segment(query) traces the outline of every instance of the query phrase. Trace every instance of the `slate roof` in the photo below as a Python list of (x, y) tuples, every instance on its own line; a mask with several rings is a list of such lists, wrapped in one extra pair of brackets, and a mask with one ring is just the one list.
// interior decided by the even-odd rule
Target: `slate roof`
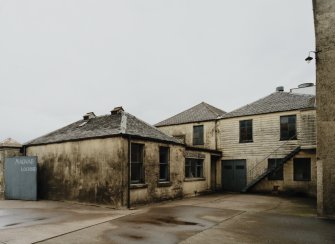
[(311, 109), (315, 108), (315, 96), (313, 95), (300, 94), (284, 92), (275, 92), (250, 104), (244, 106), (226, 114), (221, 117), (224, 118), (228, 118), (244, 116), (253, 115), (263, 114), (277, 112), (306, 109)]
[(92, 138), (106, 137), (118, 135), (129, 135), (139, 137), (141, 138), (181, 144), (180, 141), (163, 133), (153, 126), (152, 126), (130, 114), (125, 112), (122, 112), (117, 114), (100, 116), (89, 119), (86, 124), (84, 120), (80, 120), (62, 128), (40, 137), (26, 143), (25, 146), (45, 144), (56, 143), (67, 141), (80, 140)]
[(18, 142), (11, 138), (8, 138), (0, 142), (0, 147), (13, 147), (20, 148), (22, 145)]
[(171, 117), (156, 124), (154, 125), (158, 127), (162, 126), (173, 125), (189, 123), (205, 121), (214, 120), (218, 119), (221, 116), (227, 112), (208, 104), (204, 102), (201, 103), (178, 114)]

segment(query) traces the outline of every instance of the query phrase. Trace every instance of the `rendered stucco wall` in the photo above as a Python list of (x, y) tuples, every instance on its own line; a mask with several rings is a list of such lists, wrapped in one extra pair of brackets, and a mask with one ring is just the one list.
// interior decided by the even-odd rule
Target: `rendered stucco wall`
[(114, 138), (87, 140), (37, 146), (32, 146), (27, 148), (27, 156), (38, 156), (38, 176), (39, 196), (40, 198), (56, 200), (69, 200), (89, 202), (96, 202), (118, 206), (125, 204), (126, 196), (126, 174), (127, 150), (127, 141), (122, 138), (116, 137)]
[(188, 151), (188, 155), (196, 154), (200, 154), (203, 155), (203, 179), (198, 179), (186, 178), (184, 179), (183, 188), (183, 192), (184, 196), (194, 196), (205, 192), (210, 191), (210, 185), (211, 179), (210, 181), (211, 173), (210, 175), (211, 159), (211, 154), (209, 153), (192, 151)]
[[(253, 192), (268, 192), (274, 189), (274, 186), (279, 186), (279, 192), (284, 192), (292, 194), (298, 194), (296, 193), (307, 195), (312, 197), (316, 197), (317, 180), (316, 157), (314, 150), (309, 151), (307, 150), (300, 152), (293, 158), (284, 164), (283, 173), (283, 180), (269, 180), (266, 178), (259, 183), (254, 187), (252, 189)], [(294, 158), (311, 158), (311, 181), (294, 181), (294, 168), (293, 164)]]
[(316, 93), (317, 105), (317, 145), (318, 189), (318, 214), (322, 216), (331, 217), (335, 218), (335, 94), (335, 19), (335, 1), (325, 0), (313, 0), (314, 13), (314, 17), (316, 41), (316, 51), (321, 51), (317, 54), (316, 61), (316, 71), (317, 89)]
[[(216, 150), (216, 136), (215, 121), (212, 121), (208, 122), (190, 123), (186, 124), (174, 125), (159, 127), (157, 128), (168, 135), (173, 136), (177, 136), (184, 135), (185, 137), (185, 141), (186, 145), (201, 148), (211, 149)], [(197, 126), (198, 125), (203, 125), (204, 127), (204, 145), (193, 145), (193, 126)]]
[[(294, 149), (299, 146), (310, 148), (315, 148), (316, 142), (316, 110), (306, 110), (304, 111), (292, 111), (275, 113), (260, 115), (247, 116), (220, 120), (218, 126), (220, 133), (219, 147), (223, 153), (222, 160), (241, 159), (246, 159), (247, 169), (247, 181), (249, 182), (257, 176), (258, 170), (251, 171), (256, 164), (260, 165), (256, 169), (267, 168), (268, 164), (268, 158), (283, 158)], [(274, 185), (279, 185), (281, 190), (294, 190), (301, 191), (311, 196), (315, 196), (316, 180), (315, 176), (311, 182), (295, 182), (290, 179), (293, 179), (292, 160), (285, 165), (284, 172), (285, 177), (283, 182), (278, 182)], [(285, 141), (280, 141), (280, 116), (285, 116), (288, 115), (297, 115), (297, 140)], [(249, 143), (239, 143), (239, 120), (252, 119), (253, 123), (253, 142)], [(275, 182), (269, 181), (266, 178), (253, 189), (260, 191), (271, 191)], [(315, 153), (310, 153), (310, 157), (315, 166)], [(312, 166), (313, 174), (311, 175), (316, 176), (316, 168)], [(301, 151), (297, 156), (304, 155)]]
[[(131, 203), (134, 204), (151, 202), (182, 197), (183, 196), (183, 192), (184, 164), (184, 146), (173, 145), (162, 143), (152, 142), (140, 140), (131, 140), (132, 143), (138, 143), (144, 145), (144, 158), (143, 162), (144, 170), (144, 176), (145, 180), (144, 184), (133, 185), (131, 191)], [(159, 146), (169, 147), (170, 155), (169, 153), (170, 182), (159, 183)]]

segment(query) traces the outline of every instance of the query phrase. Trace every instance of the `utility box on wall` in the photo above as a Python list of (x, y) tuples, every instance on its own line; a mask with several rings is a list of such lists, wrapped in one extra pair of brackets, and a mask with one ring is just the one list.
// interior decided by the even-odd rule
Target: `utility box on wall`
[(13, 157), (5, 159), (4, 171), (5, 189), (5, 199), (18, 200), (37, 200), (37, 157), (29, 157), (24, 156), (20, 157)]

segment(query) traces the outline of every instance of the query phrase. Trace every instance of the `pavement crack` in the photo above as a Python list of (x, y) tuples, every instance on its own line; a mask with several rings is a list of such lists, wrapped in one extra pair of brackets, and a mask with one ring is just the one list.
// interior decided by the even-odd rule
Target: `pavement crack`
[(127, 215), (122, 215), (117, 217), (113, 219), (108, 220), (91, 225), (76, 229), (72, 231), (70, 231), (57, 235), (41, 240), (34, 242), (32, 242), (32, 244), (39, 243), (50, 240), (63, 236), (80, 231), (86, 229), (96, 226), (106, 223), (107, 223), (113, 220), (127, 216), (130, 216), (136, 214), (136, 212), (134, 212)]

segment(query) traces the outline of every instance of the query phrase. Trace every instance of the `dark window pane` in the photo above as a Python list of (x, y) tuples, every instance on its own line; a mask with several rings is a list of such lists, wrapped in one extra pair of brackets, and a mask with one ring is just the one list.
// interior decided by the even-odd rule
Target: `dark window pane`
[(309, 158), (295, 158), (294, 161), (294, 180), (297, 181), (310, 181), (311, 179), (311, 159)]
[(278, 159), (268, 159), (268, 169), (277, 168), (276, 170), (268, 175), (268, 180), (283, 180), (283, 166), (282, 166), (278, 168), (277, 166), (281, 164), (282, 160), (281, 158), (276, 158)]
[(252, 120), (243, 120), (241, 121), (240, 122), (240, 142), (242, 143), (247, 142), (251, 142), (253, 141), (252, 126)]
[(168, 165), (166, 164), (161, 164), (160, 167), (160, 181), (168, 180)]
[(201, 126), (194, 126), (193, 129), (193, 145), (203, 145), (204, 143), (204, 134), (203, 125), (199, 125)]
[(159, 180), (162, 181), (168, 181), (169, 179), (169, 148), (167, 147), (160, 147), (160, 165)]
[(144, 182), (143, 163), (143, 145), (139, 144), (131, 144), (131, 183), (142, 183)]
[(281, 140), (285, 140), (296, 139), (296, 115), (292, 115), (288, 116), (281, 116), (280, 119), (280, 138)]
[(201, 159), (195, 159), (188, 158), (185, 162), (185, 177), (188, 178), (202, 178), (203, 176), (203, 160)]

